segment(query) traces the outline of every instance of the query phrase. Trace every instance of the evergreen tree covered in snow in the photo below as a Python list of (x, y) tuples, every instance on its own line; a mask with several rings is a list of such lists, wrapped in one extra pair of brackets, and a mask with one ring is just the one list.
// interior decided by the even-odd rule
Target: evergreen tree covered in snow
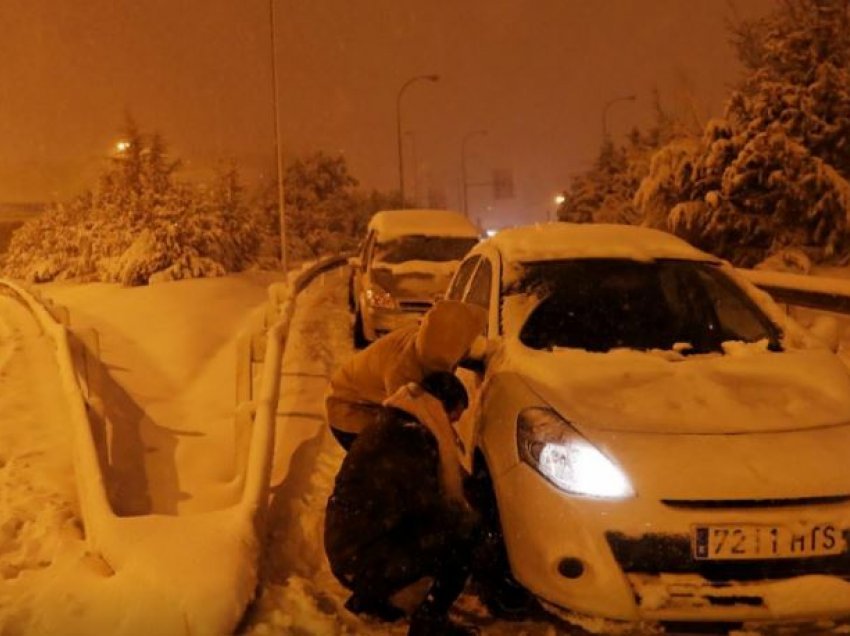
[(664, 141), (677, 134), (679, 124), (662, 106), (657, 92), (654, 97), (656, 116), (656, 122), (646, 133), (634, 128), (622, 145), (616, 145), (610, 138), (604, 139), (597, 158), (592, 168), (574, 177), (564, 195), (564, 201), (559, 206), (557, 213), (558, 220), (572, 222), (621, 223), (632, 224), (641, 222), (640, 212), (634, 203), (634, 197), (642, 181), (649, 174), (651, 156)]
[(253, 261), (258, 243), (257, 222), (243, 202), (243, 194), (235, 168), (222, 172), (209, 189), (178, 182), (174, 177), (180, 163), (169, 159), (165, 142), (157, 135), (144, 135), (130, 119), (127, 124), (120, 148), (101, 177), (96, 189), (67, 205), (56, 206), (26, 224), (14, 234), (3, 262), (6, 275), (37, 281), (45, 281), (69, 277), (118, 282), (128, 285), (144, 284), (152, 281), (216, 275), (245, 268)]
[(737, 48), (747, 74), (730, 98), (724, 119), (710, 122), (700, 142), (684, 145), (674, 142), (661, 149), (652, 159), (649, 175), (642, 184), (634, 202), (648, 223), (672, 230), (708, 250), (742, 264), (753, 264), (771, 253), (793, 246), (802, 248), (817, 260), (844, 255), (847, 244), (847, 215), (850, 210), (850, 41), (846, 0), (785, 0), (775, 12), (761, 20), (739, 24), (735, 31)]
[[(371, 214), (378, 208), (372, 209), (372, 205), (383, 205), (388, 201), (379, 193), (365, 194), (355, 189), (359, 182), (350, 174), (344, 155), (332, 156), (322, 152), (316, 152), (306, 156), (296, 158), (287, 165), (284, 176), (286, 239), (289, 259), (302, 260), (353, 249), (362, 237)], [(259, 194), (258, 206), (262, 211), (264, 226), (273, 230), (265, 238), (265, 252), (279, 254), (279, 226), (276, 184), (270, 182), (263, 185)]]

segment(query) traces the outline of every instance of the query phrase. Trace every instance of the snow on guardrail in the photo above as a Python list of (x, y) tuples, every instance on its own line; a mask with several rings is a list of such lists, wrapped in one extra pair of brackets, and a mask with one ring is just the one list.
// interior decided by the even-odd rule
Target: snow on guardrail
[[(242, 464), (244, 485), (239, 501), (224, 509), (184, 516), (155, 514), (120, 517), (112, 507), (108, 493), (108, 450), (103, 447), (109, 424), (89, 417), (99, 409), (85, 355), (73, 355), (86, 339), (93, 350), (91, 334), (75, 334), (68, 326), (68, 312), (11, 281), (0, 279), (0, 283), (29, 308), (54, 346), (73, 433), (75, 477), (86, 540), (91, 553), (102, 560), (102, 575), (117, 603), (106, 609), (97, 606), (91, 614), (75, 610), (62, 618), (61, 628), (71, 634), (105, 630), (118, 636), (142, 633), (182, 634), (231, 634), (255, 594), (261, 535), (267, 506), (282, 359), (297, 296), (317, 275), (346, 263), (346, 257), (333, 257), (318, 262), (291, 277), (291, 282), (270, 289), (268, 330), (250, 335), (248, 351), (260, 350), (264, 362), (256, 398), (240, 404), (247, 450)], [(247, 381), (253, 384), (249, 359)]]
[(752, 283), (766, 292), (777, 302), (785, 304), (841, 313), (850, 314), (850, 280), (772, 271), (739, 269), (735, 270)]

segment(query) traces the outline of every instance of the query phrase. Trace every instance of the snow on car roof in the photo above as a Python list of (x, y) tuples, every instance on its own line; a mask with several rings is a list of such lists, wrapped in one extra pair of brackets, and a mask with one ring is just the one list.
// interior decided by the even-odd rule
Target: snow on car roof
[(391, 210), (377, 212), (370, 221), (368, 230), (376, 230), (380, 235), (381, 240), (390, 240), (399, 236), (412, 235), (428, 235), (477, 238), (480, 234), (477, 228), (462, 213), (446, 210), (424, 209), (409, 209), (405, 210)]
[(681, 239), (662, 231), (633, 226), (609, 224), (578, 224), (557, 222), (505, 229), (485, 242), (497, 248), (507, 261), (518, 262), (528, 262), (566, 258), (625, 258), (644, 261), (662, 258), (708, 261), (718, 261), (719, 259), (697, 249)]

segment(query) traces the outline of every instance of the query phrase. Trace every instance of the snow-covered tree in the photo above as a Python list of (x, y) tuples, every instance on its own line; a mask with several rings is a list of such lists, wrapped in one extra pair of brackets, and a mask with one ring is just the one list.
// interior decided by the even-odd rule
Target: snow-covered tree
[(564, 201), (557, 210), (559, 220), (572, 222), (623, 223), (632, 224), (641, 222), (642, 217), (634, 202), (634, 196), (642, 181), (650, 171), (650, 159), (662, 142), (677, 134), (681, 127), (681, 123), (662, 106), (659, 96), (656, 91), (654, 98), (656, 120), (654, 124), (646, 133), (634, 128), (623, 144), (615, 144), (610, 138), (603, 140), (599, 154), (592, 168), (574, 177), (564, 195)]
[(159, 135), (144, 135), (132, 120), (128, 120), (120, 150), (110, 161), (95, 190), (80, 197), (68, 205), (58, 205), (26, 224), (14, 234), (2, 264), (6, 275), (37, 281), (71, 278), (112, 281), (128, 285), (145, 284), (152, 281), (217, 275), (246, 268), (254, 260), (259, 242), (257, 221), (243, 201), (243, 194), (235, 167), (221, 173), (209, 188), (180, 182), (174, 177), (180, 163), (170, 158), (165, 143)]
[(661, 149), (653, 158), (649, 175), (640, 187), (635, 202), (642, 215), (652, 224), (668, 228), (706, 249), (746, 265), (789, 246), (801, 247), (817, 260), (845, 254), (847, 241), (847, 215), (850, 208), (850, 39), (846, 0), (786, 0), (770, 15), (754, 22), (744, 22), (735, 27), (735, 42), (747, 73), (729, 99), (724, 120), (710, 121), (700, 142), (685, 148), (676, 141)]

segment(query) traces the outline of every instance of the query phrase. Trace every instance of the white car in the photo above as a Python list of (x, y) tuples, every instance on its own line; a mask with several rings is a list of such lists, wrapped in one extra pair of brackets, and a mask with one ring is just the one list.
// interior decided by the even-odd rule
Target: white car
[(481, 305), (490, 313), (482, 374), (461, 373), (473, 391), (474, 407), (460, 424), (460, 446), (466, 468), (491, 480), (511, 570), (521, 584), (547, 603), (576, 612), (625, 621), (717, 621), (802, 620), (850, 615), (850, 375), (835, 353), (791, 320), (763, 293), (739, 277), (731, 266), (666, 233), (636, 227), (556, 224), (506, 230), (479, 244), (462, 262), (447, 297)]
[(382, 211), (375, 214), (368, 225), (367, 234), (359, 255), (351, 259), (350, 305), (355, 314), (354, 341), (356, 346), (363, 346), (392, 330), (418, 321), (445, 289), (460, 261), (479, 240), (479, 230), (463, 215), (455, 211), (414, 209)]

